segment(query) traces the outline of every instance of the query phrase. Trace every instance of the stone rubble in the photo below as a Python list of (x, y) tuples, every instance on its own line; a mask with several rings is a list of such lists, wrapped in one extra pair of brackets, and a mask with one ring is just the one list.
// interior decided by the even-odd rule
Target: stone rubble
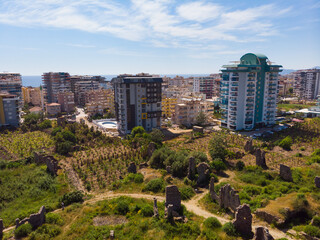
[(34, 160), (36, 164), (46, 164), (47, 166), (47, 170), (53, 175), (57, 175), (57, 172), (59, 168), (58, 163), (58, 162), (52, 155), (48, 155), (44, 153), (40, 152), (34, 152)]
[(260, 226), (259, 226), (255, 228), (255, 234), (253, 240), (274, 240), (274, 239), (267, 228)]
[(152, 216), (158, 218), (159, 217), (159, 213), (157, 203), (157, 198), (154, 198), (154, 202), (153, 209), (154, 215)]
[(244, 148), (245, 151), (251, 153), (254, 151), (253, 142), (253, 140), (251, 139), (247, 141)]

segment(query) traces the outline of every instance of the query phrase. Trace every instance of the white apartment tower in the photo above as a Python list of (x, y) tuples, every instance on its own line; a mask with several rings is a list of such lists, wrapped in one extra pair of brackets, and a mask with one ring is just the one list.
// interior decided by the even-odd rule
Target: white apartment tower
[(302, 99), (311, 100), (316, 99), (317, 97), (320, 93), (320, 69), (309, 69), (305, 70), (300, 70), (296, 72), (294, 72), (294, 92), (296, 96)]
[(276, 123), (275, 122), (276, 106), (276, 102), (278, 91), (278, 76), (282, 66), (280, 65), (272, 65), (266, 56), (262, 54), (247, 53), (241, 57), (240, 62), (230, 65), (224, 65), (222, 71), (221, 94), (221, 105), (222, 113), (221, 126), (234, 130), (250, 130), (257, 126), (262, 126)]
[(146, 131), (150, 131), (154, 128), (160, 128), (161, 124), (161, 88), (162, 78), (157, 76), (156, 76), (143, 73), (135, 75), (120, 75), (117, 77), (112, 79), (112, 83), (114, 88), (115, 110), (118, 123), (118, 129), (121, 134), (129, 134), (134, 127), (139, 126), (143, 126)]

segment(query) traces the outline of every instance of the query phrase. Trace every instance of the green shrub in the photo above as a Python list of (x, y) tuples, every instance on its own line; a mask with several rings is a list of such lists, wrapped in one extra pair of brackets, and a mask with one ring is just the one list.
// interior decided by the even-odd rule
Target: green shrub
[(221, 228), (222, 226), (218, 219), (214, 217), (210, 217), (208, 218), (204, 221), (204, 225), (208, 228), (212, 229), (215, 228)]
[(15, 237), (19, 239), (20, 238), (22, 238), (28, 236), (32, 231), (32, 226), (28, 223), (26, 224), (24, 224), (20, 226), (16, 229), (15, 229), (14, 233)]
[(307, 225), (306, 227), (305, 225), (304, 232), (313, 237), (320, 237), (320, 229), (318, 227), (310, 225)]
[(320, 156), (320, 149), (316, 149), (312, 154), (312, 156)]
[(211, 162), (210, 163), (211, 168), (219, 172), (220, 171), (226, 170), (227, 168), (226, 164), (224, 163), (222, 159), (218, 158), (215, 159)]
[(134, 182), (137, 183), (142, 183), (144, 180), (144, 176), (140, 173), (136, 173), (138, 174), (135, 174), (134, 178)]
[(243, 161), (238, 161), (236, 164), (236, 170), (241, 171), (244, 169), (245, 165)]
[(53, 127), (52, 126), (51, 121), (47, 119), (48, 120), (45, 120), (42, 122), (38, 124), (38, 125), (40, 129), (45, 129)]
[(292, 138), (289, 136), (288, 136), (282, 140), (279, 144), (279, 146), (283, 148), (285, 150), (289, 150), (287, 151), (291, 150), (291, 148), (293, 141), (292, 143)]
[(65, 223), (64, 222), (60, 215), (59, 214), (51, 213), (50, 212), (46, 214), (46, 223), (52, 224), (56, 224), (61, 226)]
[(150, 191), (155, 193), (160, 192), (164, 190), (165, 184), (163, 180), (159, 178), (154, 179), (150, 180), (147, 184), (143, 189), (143, 191)]
[(186, 186), (179, 189), (179, 190), (181, 194), (181, 199), (184, 200), (191, 199), (195, 194), (195, 192), (191, 186)]
[(304, 146), (300, 148), (301, 151), (305, 151), (305, 147)]
[[(57, 236), (61, 233), (61, 228), (59, 226), (53, 225), (44, 224), (35, 231), (36, 234), (34, 235), (36, 240), (38, 234), (41, 238), (39, 239), (46, 239), (53, 238)], [(31, 237), (30, 237), (31, 239), (33, 238)]]
[(231, 236), (235, 236), (237, 235), (236, 230), (234, 226), (231, 222), (228, 222), (224, 224), (222, 228), (222, 229), (227, 235)]
[(75, 191), (73, 192), (67, 193), (65, 194), (61, 197), (59, 202), (61, 203), (62, 201), (64, 204), (64, 206), (70, 205), (70, 204), (79, 202), (83, 202), (83, 198), (84, 196), (82, 192), (80, 191)]
[(153, 216), (153, 207), (150, 205), (146, 205), (142, 207), (141, 210), (141, 214), (145, 217), (149, 217)]
[(320, 216), (315, 216), (312, 221), (312, 225), (318, 227), (320, 227)]
[(122, 198), (117, 204), (115, 208), (116, 215), (117, 214), (124, 215), (128, 214), (126, 213), (129, 212), (129, 205), (127, 201), (126, 200), (122, 200)]
[(210, 154), (212, 159), (214, 159), (218, 158), (224, 160), (228, 153), (227, 148), (227, 144), (224, 138), (221, 137), (223, 136), (216, 135), (215, 134), (211, 140), (210, 140), (208, 148), (209, 148), (209, 154)]
[(155, 150), (150, 159), (150, 166), (153, 168), (157, 168), (155, 169), (161, 168), (165, 168), (165, 164), (164, 163), (167, 158), (172, 154), (173, 154), (173, 151), (167, 147), (165, 146), (159, 149)]

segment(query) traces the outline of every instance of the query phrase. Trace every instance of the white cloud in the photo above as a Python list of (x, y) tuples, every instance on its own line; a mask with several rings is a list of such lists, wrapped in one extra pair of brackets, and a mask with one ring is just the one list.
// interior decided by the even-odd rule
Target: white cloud
[(178, 14), (185, 19), (190, 20), (192, 20), (200, 22), (206, 21), (217, 18), (221, 13), (222, 9), (222, 7), (221, 6), (210, 3), (198, 2), (190, 2), (179, 6), (177, 9)]
[(170, 0), (131, 0), (131, 4), (125, 5), (114, 0), (0, 0), (0, 23), (28, 27), (49, 27), (79, 30), (94, 33), (107, 33), (119, 38), (135, 41), (141, 41), (159, 47), (188, 48), (192, 49), (196, 48), (203, 49), (209, 45), (213, 46), (222, 41), (244, 42), (255, 41), (261, 41), (270, 36), (278, 34), (278, 30), (275, 23), (276, 18), (289, 12), (291, 8), (279, 10), (277, 6), (273, 4), (262, 5), (258, 7), (236, 10), (231, 10), (219, 5), (206, 1), (191, 1), (187, 3), (176, 1), (176, 5)]

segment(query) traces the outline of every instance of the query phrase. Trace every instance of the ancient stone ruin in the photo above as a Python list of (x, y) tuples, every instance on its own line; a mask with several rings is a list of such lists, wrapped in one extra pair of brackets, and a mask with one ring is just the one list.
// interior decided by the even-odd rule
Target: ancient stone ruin
[(128, 173), (134, 173), (134, 175), (137, 171), (136, 168), (136, 164), (133, 162), (132, 161), (129, 165), (128, 169)]
[(218, 202), (219, 206), (225, 208), (229, 208), (235, 211), (240, 204), (240, 200), (239, 196), (235, 190), (228, 184), (227, 184), (220, 188), (219, 195), (215, 192), (214, 185), (214, 179), (213, 176), (210, 180), (209, 189), (211, 199), (217, 202)]
[(194, 157), (190, 157), (189, 159), (188, 172), (188, 178), (191, 180), (193, 180), (195, 176), (196, 170), (196, 161)]
[(20, 221), (17, 217), (16, 222), (16, 228), (17, 228), (22, 225), (26, 223), (27, 222), (29, 222), (33, 229), (35, 229), (39, 227), (45, 223), (45, 217), (46, 211), (44, 206), (42, 206), (39, 211), (38, 213), (32, 214), (28, 217), (30, 218), (26, 218)]
[(260, 226), (255, 228), (255, 234), (253, 239), (256, 240), (272, 240), (274, 239), (267, 228)]
[(0, 219), (0, 240), (3, 238), (3, 232), (4, 228), (3, 221), (4, 220)]
[(244, 148), (245, 151), (251, 153), (254, 151), (253, 142), (253, 140), (251, 139), (247, 141)]
[(290, 167), (286, 166), (287, 165), (280, 164), (280, 176), (283, 180), (291, 182), (293, 181), (292, 176), (291, 170)]
[(265, 153), (266, 152), (262, 150), (258, 148), (258, 150), (257, 148), (255, 152), (256, 160), (256, 165), (262, 167), (263, 169), (267, 169), (268, 168), (266, 164)]
[(157, 198), (154, 198), (154, 202), (153, 209), (154, 214), (153, 217), (159, 217), (159, 213), (157, 203)]
[(210, 168), (208, 164), (204, 162), (201, 162), (203, 163), (198, 164), (197, 168), (198, 176), (197, 183), (199, 186), (203, 186), (207, 185), (209, 179), (210, 173)]
[(252, 230), (252, 217), (251, 210), (248, 204), (242, 204), (244, 205), (240, 205), (236, 210), (235, 217), (235, 221), (234, 219), (233, 224), (237, 231), (241, 234), (245, 236), (251, 236), (253, 235)]
[(156, 148), (156, 147), (155, 143), (151, 142), (150, 142), (147, 149), (147, 154), (149, 158), (151, 157)]
[(316, 176), (314, 182), (315, 180), (315, 186), (318, 188), (320, 188), (320, 177), (318, 176)]
[(216, 201), (219, 202), (219, 197), (216, 193), (214, 187), (214, 181), (215, 181), (214, 177), (211, 177), (209, 185), (209, 191), (211, 199)]
[(170, 203), (167, 207), (167, 218), (169, 219), (173, 219), (174, 215), (173, 217), (173, 205), (171, 204)]
[(179, 211), (181, 207), (181, 196), (177, 186), (173, 185), (169, 185), (171, 186), (167, 186), (165, 191), (166, 197), (165, 206), (168, 207), (168, 205), (172, 204), (173, 205), (172, 210), (175, 211)]
[(42, 152), (34, 152), (34, 160), (36, 164), (46, 164), (47, 166), (47, 170), (53, 175), (57, 175), (57, 172), (59, 168), (58, 163), (58, 162), (52, 155), (48, 155)]
[(230, 208), (235, 211), (240, 205), (240, 201), (239, 196), (235, 190), (228, 184), (227, 184), (222, 187), (221, 188), (219, 192), (219, 203), (221, 207), (226, 208)]

